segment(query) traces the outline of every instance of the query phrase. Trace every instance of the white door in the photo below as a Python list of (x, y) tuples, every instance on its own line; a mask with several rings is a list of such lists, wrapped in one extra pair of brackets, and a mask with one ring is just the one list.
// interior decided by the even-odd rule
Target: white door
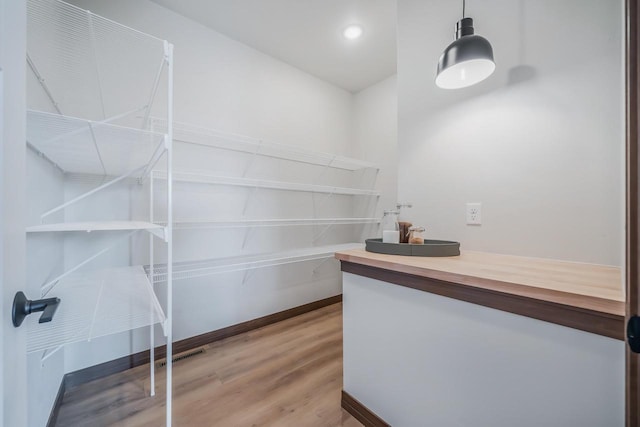
[(25, 250), (26, 244), (24, 219), (25, 215), (25, 75), (26, 53), (26, 0), (0, 0), (0, 94), (0, 317), (2, 338), (0, 348), (0, 425), (8, 427), (19, 427), (27, 425), (27, 403), (26, 332), (24, 327), (14, 329), (11, 318), (11, 307), (15, 293), (20, 290), (24, 291), (25, 281)]

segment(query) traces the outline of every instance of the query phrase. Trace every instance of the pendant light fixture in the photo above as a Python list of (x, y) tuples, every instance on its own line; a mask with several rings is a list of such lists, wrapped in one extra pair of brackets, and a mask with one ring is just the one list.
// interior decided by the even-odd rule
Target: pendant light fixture
[(474, 34), (473, 19), (465, 17), (465, 0), (463, 0), (463, 10), (462, 19), (456, 23), (455, 39), (444, 51), (440, 57), (437, 68), (436, 85), (445, 89), (456, 89), (473, 85), (487, 78), (493, 73), (495, 66), (492, 47), (488, 40), (483, 37)]

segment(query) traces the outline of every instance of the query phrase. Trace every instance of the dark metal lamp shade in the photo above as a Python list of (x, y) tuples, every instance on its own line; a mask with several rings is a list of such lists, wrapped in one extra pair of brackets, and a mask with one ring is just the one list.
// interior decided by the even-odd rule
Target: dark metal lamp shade
[(492, 47), (488, 40), (478, 35), (474, 35), (473, 22), (472, 18), (464, 18), (456, 24), (456, 40), (445, 49), (438, 62), (436, 81), (436, 85), (445, 89), (453, 89), (466, 87), (477, 83), (485, 79), (493, 73), (495, 66)]

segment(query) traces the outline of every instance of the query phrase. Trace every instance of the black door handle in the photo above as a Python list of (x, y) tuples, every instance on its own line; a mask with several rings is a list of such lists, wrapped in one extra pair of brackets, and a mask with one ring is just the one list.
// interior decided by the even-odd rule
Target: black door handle
[(36, 312), (43, 312), (39, 320), (39, 323), (51, 322), (61, 300), (58, 298), (52, 298), (37, 300), (28, 300), (23, 292), (20, 291), (15, 294), (12, 310), (12, 319), (14, 327), (19, 327), (27, 315)]
[(636, 316), (632, 316), (629, 320), (627, 324), (627, 338), (629, 346), (632, 352), (636, 353), (640, 353), (640, 317)]

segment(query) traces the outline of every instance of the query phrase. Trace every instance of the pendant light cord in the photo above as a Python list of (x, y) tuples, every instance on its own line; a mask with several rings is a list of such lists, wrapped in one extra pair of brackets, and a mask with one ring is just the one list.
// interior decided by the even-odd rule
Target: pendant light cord
[(465, 10), (466, 2), (467, 1), (463, 0), (462, 16), (464, 19), (465, 17)]

